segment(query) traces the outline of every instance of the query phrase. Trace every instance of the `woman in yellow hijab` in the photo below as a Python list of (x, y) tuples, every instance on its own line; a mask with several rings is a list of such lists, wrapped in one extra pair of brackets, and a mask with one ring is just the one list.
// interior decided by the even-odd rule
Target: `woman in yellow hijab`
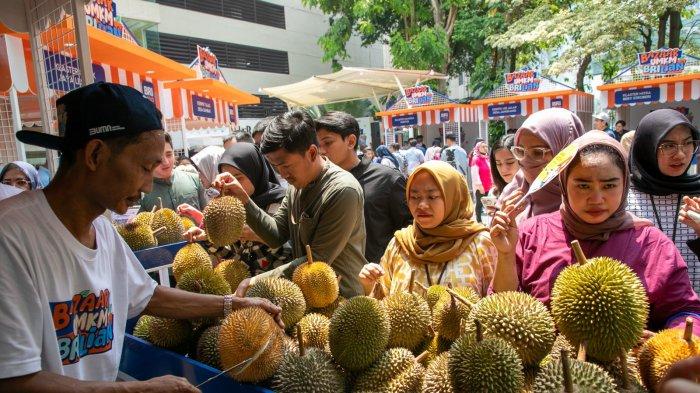
[(364, 266), (359, 276), (368, 295), (377, 279), (382, 284), (385, 294), (391, 294), (408, 287), (412, 269), (416, 271), (415, 280), (426, 286), (450, 283), (455, 286), (469, 286), (482, 296), (486, 295), (493, 273), (497, 258), (497, 251), (491, 240), (487, 229), (473, 219), (474, 207), (465, 178), (447, 162), (431, 160), (416, 168), (407, 181), (406, 192), (409, 209), (414, 219), (413, 224), (396, 232), (379, 264), (370, 263)]

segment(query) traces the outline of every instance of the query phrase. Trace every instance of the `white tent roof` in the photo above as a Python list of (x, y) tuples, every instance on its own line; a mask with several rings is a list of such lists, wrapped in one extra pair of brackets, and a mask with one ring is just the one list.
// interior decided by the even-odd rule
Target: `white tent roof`
[(303, 107), (362, 99), (376, 98), (388, 95), (398, 90), (403, 86), (412, 86), (417, 83), (433, 79), (448, 79), (445, 75), (433, 71), (344, 67), (341, 71), (330, 74), (314, 76), (303, 81), (281, 86), (262, 88), (261, 90), (271, 96), (276, 97), (293, 106), (303, 106)]

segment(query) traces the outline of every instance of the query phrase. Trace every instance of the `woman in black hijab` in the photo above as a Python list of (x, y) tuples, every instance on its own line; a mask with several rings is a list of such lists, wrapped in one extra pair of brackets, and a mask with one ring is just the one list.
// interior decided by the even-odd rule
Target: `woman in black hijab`
[(692, 125), (684, 115), (674, 109), (661, 109), (652, 112), (643, 117), (638, 126), (630, 151), (631, 188), (628, 197), (628, 210), (640, 217), (648, 219), (673, 240), (688, 265), (690, 278), (696, 292), (700, 293), (700, 262), (693, 250), (700, 250), (700, 240), (695, 232), (689, 227), (679, 224), (679, 215), (685, 197), (700, 195), (700, 174), (689, 174), (691, 165), (697, 151), (700, 138), (700, 133), (696, 127)]
[[(251, 143), (235, 143), (224, 152), (219, 161), (218, 167), (219, 173), (229, 172), (238, 180), (255, 204), (269, 213), (274, 214), (279, 207), (286, 192), (280, 185), (270, 164), (264, 157), (257, 146)], [(256, 236), (252, 239), (242, 240), (231, 246), (231, 253), (224, 258), (231, 258), (240, 259), (248, 265), (252, 276), (273, 269), (291, 260), (291, 249), (284, 246), (277, 249), (271, 249)]]

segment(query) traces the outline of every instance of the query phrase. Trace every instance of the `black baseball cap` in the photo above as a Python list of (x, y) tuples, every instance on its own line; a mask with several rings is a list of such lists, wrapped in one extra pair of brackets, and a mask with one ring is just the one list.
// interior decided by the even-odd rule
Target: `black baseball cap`
[(32, 130), (21, 130), (16, 133), (17, 139), (24, 143), (60, 151), (64, 151), (79, 148), (92, 139), (102, 139), (119, 136), (136, 135), (143, 132), (163, 129), (161, 120), (162, 115), (155, 105), (139, 91), (130, 87), (113, 83), (97, 82), (71, 91), (56, 101), (57, 115), (59, 132), (58, 136)]

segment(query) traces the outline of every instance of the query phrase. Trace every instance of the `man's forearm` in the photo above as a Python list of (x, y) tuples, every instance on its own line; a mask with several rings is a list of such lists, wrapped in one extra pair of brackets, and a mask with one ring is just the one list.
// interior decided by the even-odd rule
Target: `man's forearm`
[(132, 382), (112, 382), (82, 381), (72, 378), (44, 371), (40, 371), (33, 374), (12, 378), (0, 379), (0, 391), (6, 393), (43, 393), (47, 392), (58, 393), (132, 393), (147, 391), (147, 382), (134, 381)]
[(151, 299), (143, 313), (149, 315), (178, 319), (189, 319), (207, 317), (219, 317), (223, 316), (223, 306), (224, 302), (222, 296), (198, 294), (164, 286), (157, 286)]
[(286, 234), (282, 234), (278, 227), (277, 221), (254, 203), (255, 202), (250, 201), (245, 205), (246, 215), (246, 223), (269, 247), (276, 249), (285, 243), (288, 239)]

